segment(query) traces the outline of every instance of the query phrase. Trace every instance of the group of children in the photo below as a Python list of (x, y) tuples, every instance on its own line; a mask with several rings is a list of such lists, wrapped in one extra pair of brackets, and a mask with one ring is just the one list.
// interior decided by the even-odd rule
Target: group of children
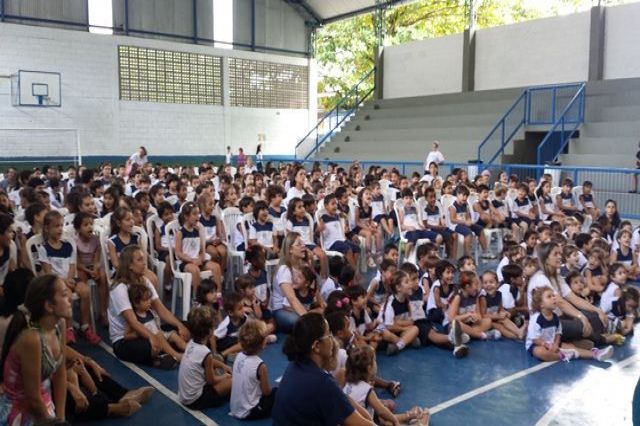
[[(159, 293), (161, 281), (170, 294), (173, 270), (191, 274), (194, 299), (187, 320), (190, 339), (162, 325), (151, 307), (152, 291), (133, 287), (128, 292), (137, 320), (156, 337), (165, 356), (157, 366), (179, 367), (179, 400), (194, 410), (219, 405), (231, 398), (231, 415), (240, 418), (268, 418), (277, 391), (269, 386), (267, 367), (258, 355), (267, 343), (276, 342), (276, 325), (271, 310), (271, 272), (267, 267), (268, 260), (281, 259), (284, 235), (296, 231), (311, 255), (296, 273), (294, 295), (305, 310), (323, 312), (339, 347), (335, 377), (350, 397), (373, 411), (382, 420), (393, 424), (425, 415), (418, 407), (402, 415), (393, 415), (393, 403), (379, 399), (370, 390), (375, 384), (397, 397), (400, 383), (377, 377), (375, 355), (379, 349), (393, 356), (406, 348), (432, 345), (452, 351), (457, 358), (469, 354), (469, 341), (506, 338), (521, 341), (532, 355), (545, 361), (581, 357), (607, 359), (611, 349), (595, 350), (560, 343), (561, 324), (557, 314), (558, 296), (550, 289), (536, 289), (529, 298), (526, 285), (539, 268), (537, 248), (550, 241), (562, 247), (563, 264), (560, 271), (574, 295), (598, 307), (607, 319), (606, 342), (620, 344), (631, 334), (638, 315), (639, 290), (626, 282), (637, 278), (640, 231), (619, 217), (614, 200), (608, 200), (602, 213), (597, 207), (589, 181), (576, 190), (568, 179), (553, 200), (550, 175), (539, 181), (500, 174), (491, 190), (490, 178), (485, 172), (470, 182), (464, 170), (440, 179), (435, 165), (427, 179), (373, 167), (365, 172), (356, 162), (346, 170), (331, 163), (325, 173), (316, 164), (309, 175), (301, 165), (266, 166), (265, 174), (222, 166), (216, 171), (208, 164), (173, 174), (165, 167), (135, 169), (128, 175), (113, 176), (110, 164), (98, 170), (70, 168), (67, 182), (51, 176), (47, 182), (37, 173), (21, 173), (15, 187), (0, 193), (0, 211), (13, 219), (16, 235), (4, 236), (10, 227), (0, 224), (0, 283), (4, 272), (19, 265), (60, 276), (80, 302), (80, 330), (91, 344), (101, 340), (91, 325), (91, 280), (98, 285), (98, 316), (105, 325), (109, 285), (123, 248), (132, 245), (148, 246), (145, 275)], [(476, 238), (484, 259), (494, 259), (487, 229), (501, 229), (502, 257), (496, 269), (478, 272), (472, 253)], [(227, 267), (230, 251), (244, 253), (245, 273), (230, 278)], [(366, 284), (361, 273), (376, 267), (376, 275)], [(237, 214), (231, 230), (225, 228), (226, 213)], [(13, 239), (18, 248), (18, 260), (8, 259)], [(69, 328), (66, 341), (75, 342), (75, 330)], [(128, 329), (124, 338), (139, 338), (135, 330)], [(224, 292), (225, 275), (233, 290)], [(293, 309), (287, 300), (283, 309)]]

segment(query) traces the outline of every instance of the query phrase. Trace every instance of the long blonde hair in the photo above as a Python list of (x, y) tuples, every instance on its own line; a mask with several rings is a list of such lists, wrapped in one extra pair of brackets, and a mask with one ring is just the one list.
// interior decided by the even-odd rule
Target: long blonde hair
[(290, 251), (291, 247), (300, 236), (299, 232), (289, 232), (283, 241), (281, 250), (280, 254), (280, 258), (279, 265), (286, 265), (288, 268), (292, 268), (293, 265), (292, 258)]
[(112, 289), (119, 284), (123, 283), (127, 285), (140, 285), (144, 284), (144, 277), (135, 275), (131, 270), (131, 265), (132, 265), (135, 252), (140, 251), (144, 253), (141, 247), (137, 245), (131, 245), (124, 248), (120, 255), (120, 260), (113, 283)]

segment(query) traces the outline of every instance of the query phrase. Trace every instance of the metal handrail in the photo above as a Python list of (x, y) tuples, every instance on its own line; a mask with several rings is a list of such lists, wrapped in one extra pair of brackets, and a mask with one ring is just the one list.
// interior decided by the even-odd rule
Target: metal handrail
[[(525, 89), (522, 93), (497, 122), (488, 134), (478, 146), (477, 157), (477, 161), (490, 166), (498, 156), (503, 154), (506, 147), (521, 128), (526, 125), (552, 125), (552, 130), (559, 125), (563, 126), (568, 123), (575, 124), (567, 119), (566, 114), (570, 106), (573, 106), (574, 99), (572, 99), (562, 111), (560, 115), (556, 117), (559, 92), (564, 89), (577, 89), (575, 97), (578, 93), (584, 93), (585, 83), (581, 83), (554, 84), (531, 86)], [(532, 113), (535, 109), (531, 107), (535, 96), (539, 92), (551, 92), (550, 111), (549, 119), (541, 119), (533, 117)], [(498, 130), (500, 133), (500, 145), (493, 155), (482, 152), (486, 145), (495, 137)], [(584, 98), (583, 96), (579, 119), (576, 121), (578, 125), (584, 121)], [(512, 124), (514, 127), (512, 131), (507, 131), (507, 122), (515, 118), (516, 118)], [(522, 118), (520, 118), (520, 111), (515, 109), (524, 101)], [(551, 130), (546, 136), (544, 140), (548, 140), (551, 134)]]
[[(525, 120), (527, 116), (527, 101), (528, 91), (524, 90), (522, 93), (511, 106), (503, 115), (489, 133), (480, 144), (477, 151), (477, 158), (478, 162), (482, 162), (488, 165), (492, 164), (499, 154), (504, 153), (504, 148), (511, 140), (520, 128), (525, 124)], [(506, 130), (505, 128), (507, 119), (511, 113), (517, 107), (520, 102), (524, 102), (525, 110), (522, 118), (518, 123), (515, 130), (505, 138)], [(501, 132), (501, 146), (491, 158), (487, 161), (484, 160), (482, 156), (482, 149), (491, 139), (499, 128)]]
[[(545, 162), (549, 161), (554, 162), (562, 152), (577, 129), (580, 124), (584, 122), (585, 97), (585, 85), (583, 82), (579, 89), (563, 110), (560, 115), (543, 140), (538, 146), (537, 151), (537, 164), (541, 165)], [(560, 141), (558, 149), (556, 149), (551, 158), (543, 158), (543, 152), (548, 145), (552, 148), (551, 142), (553, 136), (560, 125)], [(567, 121), (567, 113), (575, 106), (576, 102), (579, 102), (578, 109), (578, 119), (574, 121)], [(565, 124), (573, 124), (573, 128), (569, 130), (565, 130)]]
[[(327, 140), (342, 123), (358, 108), (360, 103), (367, 99), (375, 90), (375, 86), (368, 91), (363, 96), (359, 93), (361, 84), (370, 77), (375, 71), (375, 66), (361, 78), (336, 104), (328, 113), (324, 114), (314, 127), (295, 145), (295, 151), (302, 144), (315, 132), (316, 134), (316, 142), (313, 148), (303, 158), (307, 159), (317, 151), (322, 143)], [(345, 115), (340, 118), (338, 113), (341, 106), (351, 99), (355, 93), (355, 101), (353, 107), (349, 109)], [(324, 136), (320, 137), (317, 130), (329, 119), (330, 128)], [(331, 125), (330, 118), (335, 117), (336, 121), (334, 125)]]

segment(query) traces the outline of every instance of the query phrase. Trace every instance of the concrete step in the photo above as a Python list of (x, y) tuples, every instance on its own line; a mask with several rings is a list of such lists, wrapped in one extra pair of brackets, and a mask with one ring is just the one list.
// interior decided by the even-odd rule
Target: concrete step
[(359, 131), (344, 129), (341, 131), (339, 136), (332, 138), (335, 140), (343, 140), (347, 137), (351, 138), (350, 142), (369, 141), (394, 141), (401, 142), (405, 140), (421, 140), (432, 141), (433, 139), (444, 140), (451, 140), (464, 139), (481, 141), (487, 135), (491, 128), (487, 126), (479, 127), (466, 127), (424, 128), (394, 129), (384, 129), (386, 128), (368, 130), (364, 129)]
[(640, 105), (635, 106), (623, 106), (605, 107), (600, 110), (598, 117), (600, 121), (611, 121), (615, 122), (620, 121), (632, 121), (640, 119)]
[(472, 92), (454, 93), (448, 94), (425, 96), (376, 100), (368, 103), (368, 105), (378, 104), (381, 107), (389, 108), (404, 107), (412, 107), (430, 105), (443, 105), (453, 103), (481, 103), (499, 100), (515, 100), (522, 92), (525, 88), (517, 88), (513, 89), (491, 90)]
[(602, 137), (582, 137), (582, 134), (581, 137), (570, 142), (569, 147), (569, 153), (577, 155), (595, 154), (607, 156), (613, 153), (618, 154), (630, 155), (634, 156), (638, 146), (638, 138)]
[[(432, 128), (447, 127), (470, 126), (483, 126), (488, 125), (493, 126), (497, 121), (499, 117), (494, 113), (482, 114), (465, 114), (446, 116), (402, 117), (390, 117), (382, 115), (376, 115), (374, 111), (373, 113), (358, 114), (349, 124), (350, 129), (355, 126), (360, 125), (363, 130), (384, 128), (389, 129), (418, 128)], [(371, 116), (368, 120), (364, 118), (367, 115)]]
[(581, 135), (582, 136), (597, 138), (605, 137), (616, 138), (635, 138), (640, 136), (640, 121), (620, 121), (616, 122), (587, 122), (582, 125), (580, 129)]
[(464, 114), (487, 114), (492, 112), (496, 112), (496, 120), (512, 105), (513, 99), (508, 100), (493, 101), (482, 103), (462, 103), (438, 105), (423, 105), (412, 107), (402, 106), (404, 107), (372, 109), (372, 107), (366, 106), (359, 110), (358, 115), (362, 115), (370, 113), (372, 117), (411, 117), (434, 116), (442, 116)]
[(605, 167), (634, 168), (635, 166), (635, 152), (631, 153), (623, 154), (613, 154), (611, 153), (606, 155), (598, 154), (563, 154), (559, 157), (563, 165), (572, 166), (577, 166), (594, 167), (592, 166)]

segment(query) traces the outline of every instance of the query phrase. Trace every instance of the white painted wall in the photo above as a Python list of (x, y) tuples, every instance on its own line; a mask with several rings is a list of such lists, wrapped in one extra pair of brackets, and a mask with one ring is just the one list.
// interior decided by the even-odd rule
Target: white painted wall
[(635, 77), (640, 76), (640, 2), (630, 4), (606, 8), (605, 15), (605, 40), (604, 63), (604, 79), (609, 79)]
[(476, 34), (475, 90), (480, 90), (515, 87), (540, 84), (571, 82), (587, 80), (588, 74), (590, 12), (584, 12), (565, 16), (542, 19), (504, 26), (480, 30)]
[(463, 38), (462, 33), (449, 36), (412, 42), (388, 47), (384, 51), (384, 98), (397, 98), (457, 92), (462, 91), (462, 60)]
[[(145, 145), (151, 155), (223, 155), (227, 145), (231, 145), (234, 152), (241, 146), (249, 153), (254, 152), (258, 133), (266, 133), (265, 154), (293, 154), (297, 139), (304, 135), (315, 122), (316, 77), (310, 77), (310, 110), (247, 109), (218, 106), (119, 101), (117, 45), (123, 44), (217, 55), (227, 58), (231, 56), (300, 65), (310, 65), (307, 59), (239, 51), (233, 51), (201, 46), (129, 37), (124, 37), (10, 24), (0, 24), (0, 128), (37, 128), (50, 127), (79, 129), (83, 155), (128, 155), (141, 145)], [(61, 72), (62, 76), (62, 108), (13, 108), (10, 99), (10, 81), (7, 77), (20, 69)]]

